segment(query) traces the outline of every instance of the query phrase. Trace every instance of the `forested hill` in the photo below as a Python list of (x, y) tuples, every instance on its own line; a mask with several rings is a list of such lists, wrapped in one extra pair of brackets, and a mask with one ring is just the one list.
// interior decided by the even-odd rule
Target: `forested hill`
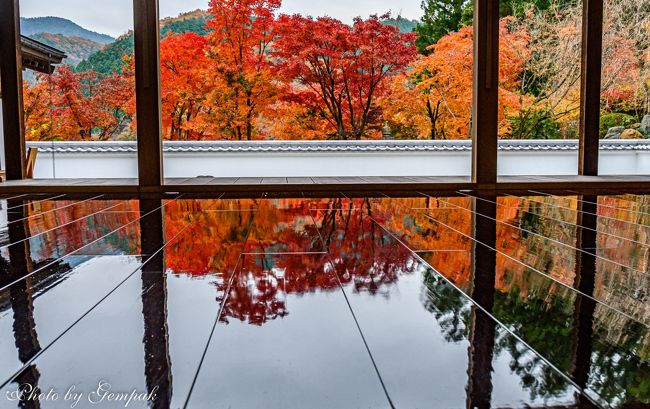
[[(133, 51), (134, 45), (133, 33), (129, 32), (119, 38), (113, 43), (91, 55), (77, 66), (77, 71), (82, 71), (91, 69), (99, 73), (108, 74), (120, 71), (123, 65), (123, 59), (125, 55), (131, 55)], [(182, 14), (177, 17), (171, 18), (166, 18), (161, 21), (161, 38), (169, 34), (167, 33), (181, 33), (192, 32), (201, 35), (207, 34), (205, 27), (207, 20), (207, 12), (198, 10)]]
[(31, 38), (38, 41), (63, 51), (67, 56), (63, 63), (75, 66), (83, 60), (88, 58), (93, 54), (103, 48), (103, 44), (80, 37), (76, 36), (66, 36), (61, 34), (45, 33), (37, 33), (29, 36)]
[(400, 16), (396, 18), (390, 18), (382, 20), (383, 24), (390, 25), (397, 27), (401, 31), (399, 32), (405, 33), (412, 32), (418, 24), (417, 20), (413, 20), (407, 19)]
[(81, 71), (92, 70), (107, 75), (111, 73), (120, 72), (123, 64), (123, 57), (133, 53), (134, 45), (133, 33), (131, 32), (120, 37), (113, 43), (94, 53), (77, 65), (76, 71)]
[(49, 17), (20, 18), (21, 34), (28, 36), (41, 33), (58, 34), (70, 37), (78, 37), (98, 43), (103, 44), (107, 44), (112, 43), (115, 39), (109, 35), (103, 34), (88, 30), (69, 20), (64, 18), (48, 16)]

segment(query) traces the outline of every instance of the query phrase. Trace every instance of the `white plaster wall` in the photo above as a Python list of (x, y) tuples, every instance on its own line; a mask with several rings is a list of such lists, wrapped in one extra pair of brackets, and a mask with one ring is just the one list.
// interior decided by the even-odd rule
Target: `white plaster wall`
[[(198, 152), (190, 153), (173, 152), (165, 154), (164, 168), (166, 177), (225, 176), (248, 177), (264, 176), (269, 177), (304, 176), (469, 176), (471, 171), (471, 151), (454, 152), (350, 152), (328, 153), (202, 153)], [(137, 178), (137, 158), (135, 153), (39, 153), (35, 168), (35, 178)], [(499, 156), (499, 175), (577, 175), (577, 150), (562, 151), (500, 151)], [(600, 161), (600, 174), (650, 174), (650, 151), (633, 150), (611, 151), (602, 150)]]
[(606, 175), (622, 175), (629, 174), (646, 175), (650, 174), (650, 151), (601, 151), (599, 159), (599, 174)]
[(454, 176), (470, 174), (471, 152), (443, 152), (373, 153), (342, 153), (211, 153), (204, 154), (192, 153), (177, 153), (165, 154), (165, 177), (190, 177), (200, 175), (253, 177), (260, 176), (274, 177), (297, 176), (386, 176), (449, 175)]
[[(423, 153), (408, 153), (284, 153), (169, 153), (164, 156), (165, 177), (224, 176), (251, 177), (261, 176), (272, 177), (299, 176), (403, 176), (440, 175), (457, 176), (470, 174), (471, 152), (439, 152)], [(56, 154), (44, 153), (38, 155), (34, 173), (34, 178), (126, 178), (137, 178), (137, 158), (135, 154), (113, 153)]]
[(500, 151), (498, 155), (498, 174), (503, 176), (526, 175), (577, 175), (578, 163), (578, 151), (552, 151), (548, 152), (540, 151)]
[(137, 159), (136, 153), (129, 154), (121, 153), (99, 153), (70, 154), (58, 153), (54, 154), (50, 153), (39, 153), (36, 162), (34, 170), (34, 178), (138, 178)]

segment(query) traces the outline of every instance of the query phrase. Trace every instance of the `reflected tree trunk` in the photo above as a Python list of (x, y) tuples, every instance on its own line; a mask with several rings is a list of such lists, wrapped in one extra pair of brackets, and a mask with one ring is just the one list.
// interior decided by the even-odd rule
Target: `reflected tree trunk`
[[(10, 243), (14, 243), (8, 247), (9, 261), (2, 260), (2, 285), (7, 285), (15, 281), (8, 289), (13, 313), (13, 331), (19, 360), (23, 364), (27, 364), (41, 349), (37, 334), (34, 314), (32, 278), (22, 278), (33, 271), (33, 262), (31, 256), (29, 240), (29, 226), (26, 219), (28, 212), (23, 201), (7, 201), (8, 207), (14, 209), (8, 213), (8, 230)], [(39, 389), (38, 384), (40, 374), (35, 364), (30, 364), (16, 377), (15, 382), (19, 385), (28, 386), (37, 394)], [(40, 408), (40, 401), (28, 399), (19, 402), (19, 408)]]
[[(472, 234), (475, 239), (472, 245), (472, 263), (470, 296), (486, 311), (491, 312), (493, 307), (496, 266), (496, 230), (496, 196), (480, 197), (486, 200), (473, 199), (472, 228)], [(467, 397), (466, 407), (470, 409), (482, 409), (491, 407), (492, 385), (492, 365), (495, 341), (496, 323), (488, 314), (480, 308), (472, 306), (471, 317)]]
[[(597, 196), (581, 196), (578, 201), (576, 247), (576, 270), (574, 288), (587, 295), (593, 296), (595, 284), (597, 242)], [(572, 337), (574, 341), (573, 347), (572, 378), (582, 390), (587, 388), (591, 363), (594, 314), (596, 305), (593, 299), (577, 295), (574, 304), (574, 316), (572, 332)], [(582, 394), (576, 396), (577, 404), (586, 407), (592, 406), (591, 402)]]

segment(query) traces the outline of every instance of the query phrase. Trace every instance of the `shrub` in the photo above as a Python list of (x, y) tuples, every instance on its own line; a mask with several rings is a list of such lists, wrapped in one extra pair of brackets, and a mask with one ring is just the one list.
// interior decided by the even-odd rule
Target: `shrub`
[(622, 126), (626, 127), (635, 123), (636, 122), (636, 118), (630, 115), (622, 113), (609, 113), (601, 115), (600, 122), (600, 137), (602, 138), (606, 135), (608, 130), (613, 127), (618, 126)]
[(542, 110), (522, 110), (517, 116), (513, 116), (509, 118), (511, 125), (511, 131), (509, 136), (515, 139), (558, 139), (562, 138), (560, 127), (553, 119), (549, 112)]

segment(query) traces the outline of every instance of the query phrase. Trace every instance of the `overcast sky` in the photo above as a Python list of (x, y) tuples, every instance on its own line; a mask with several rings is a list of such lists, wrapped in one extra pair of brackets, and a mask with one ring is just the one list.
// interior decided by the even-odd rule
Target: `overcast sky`
[[(117, 37), (133, 27), (132, 8), (132, 0), (109, 0), (98, 2), (91, 0), (20, 0), (21, 17), (56, 16), (67, 18), (88, 29)], [(418, 19), (421, 15), (420, 0), (283, 0), (282, 12), (289, 13), (298, 13), (315, 16), (328, 15), (342, 20), (349, 23), (356, 16), (366, 17), (371, 14), (382, 14), (390, 10), (395, 16), (401, 11), (404, 18)], [(161, 17), (170, 16), (175, 16), (182, 12), (199, 8), (206, 9), (209, 0), (160, 0), (160, 13)]]

